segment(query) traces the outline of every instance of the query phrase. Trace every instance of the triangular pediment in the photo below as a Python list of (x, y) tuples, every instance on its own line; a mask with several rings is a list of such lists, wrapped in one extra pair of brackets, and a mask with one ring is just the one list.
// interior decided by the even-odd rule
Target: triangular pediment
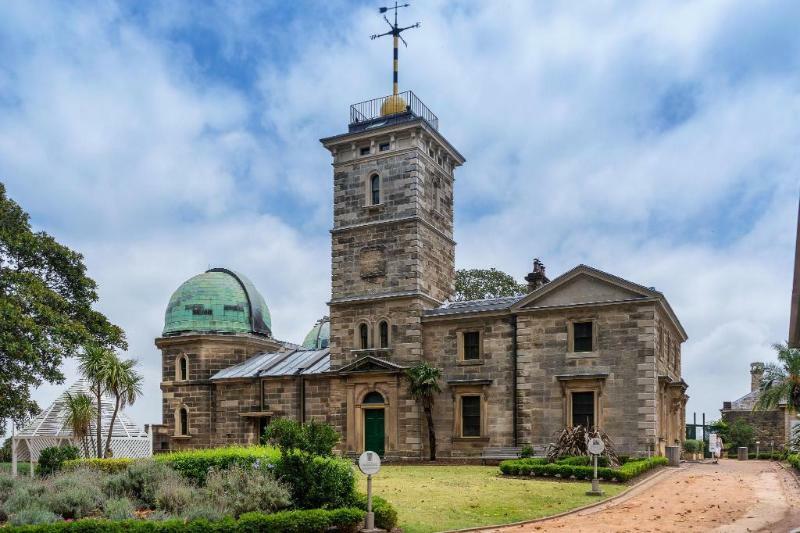
[(514, 308), (519, 309), (535, 307), (557, 307), (596, 303), (618, 302), (659, 297), (660, 293), (656, 291), (636, 284), (623, 279), (584, 265), (581, 265), (536, 290), (515, 304)]
[(405, 370), (405, 367), (373, 356), (368, 355), (360, 358), (338, 369), (338, 373), (374, 372), (399, 372)]

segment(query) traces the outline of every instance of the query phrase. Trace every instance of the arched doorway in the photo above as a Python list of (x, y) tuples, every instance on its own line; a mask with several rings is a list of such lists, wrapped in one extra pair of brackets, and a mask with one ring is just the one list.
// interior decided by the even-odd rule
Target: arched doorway
[(365, 396), (362, 402), (362, 408), (364, 412), (364, 451), (373, 451), (382, 457), (385, 452), (385, 404), (383, 396), (378, 391), (372, 391)]

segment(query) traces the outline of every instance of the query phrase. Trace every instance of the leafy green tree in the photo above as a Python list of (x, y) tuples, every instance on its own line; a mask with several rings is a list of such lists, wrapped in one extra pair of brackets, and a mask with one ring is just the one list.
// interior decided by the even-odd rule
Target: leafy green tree
[[(753, 427), (741, 419), (735, 419), (729, 426), (728, 430), (729, 444), (729, 450), (734, 450), (739, 447), (753, 447), (755, 431)], [(723, 443), (725, 443), (724, 436), (723, 438)]]
[(81, 442), (85, 457), (90, 457), (88, 445), (87, 441), (91, 430), (91, 424), (92, 420), (96, 415), (96, 408), (91, 397), (81, 393), (74, 396), (67, 392), (66, 401), (66, 408), (67, 416), (65, 422), (67, 426), (71, 428), (74, 438)]
[(133, 359), (121, 360), (116, 354), (110, 353), (103, 372), (104, 388), (115, 397), (115, 404), (111, 419), (104, 449), (104, 457), (110, 457), (112, 431), (120, 409), (133, 404), (142, 393), (142, 384), (143, 378), (134, 368), (139, 362)]
[(428, 429), (430, 456), (431, 461), (436, 460), (436, 440), (434, 423), (432, 415), (432, 408), (434, 403), (435, 395), (441, 392), (439, 383), (442, 373), (440, 369), (433, 367), (424, 361), (406, 370), (406, 376), (409, 382), (409, 389), (412, 396), (422, 407), (426, 418)]
[(269, 424), (265, 431), (265, 436), (268, 442), (278, 447), (284, 455), (295, 452), (301, 452), (316, 456), (332, 456), (334, 448), (341, 438), (331, 425), (313, 420), (305, 424), (289, 419), (276, 419)]
[(779, 363), (769, 363), (765, 365), (765, 370), (760, 385), (760, 396), (754, 408), (756, 410), (768, 410), (773, 409), (783, 402), (787, 402), (787, 407), (795, 412), (800, 411), (800, 348), (790, 348), (785, 344), (773, 344)]
[(455, 290), (454, 300), (463, 301), (515, 296), (524, 294), (527, 290), (527, 285), (519, 284), (512, 276), (494, 268), (488, 269), (460, 269), (456, 271)]
[(7, 197), (4, 185), (0, 182), (0, 325), (0, 432), (4, 431), (8, 418), (20, 424), (25, 418), (36, 414), (39, 409), (30, 396), (30, 389), (45, 382), (60, 383), (65, 379), (60, 369), (64, 358), (76, 356), (83, 344), (93, 343), (106, 347), (126, 348), (124, 333), (120, 328), (110, 323), (104, 315), (91, 308), (98, 299), (95, 282), (87, 276), (82, 256), (59, 243), (47, 233), (32, 231), (28, 215), (14, 201)]

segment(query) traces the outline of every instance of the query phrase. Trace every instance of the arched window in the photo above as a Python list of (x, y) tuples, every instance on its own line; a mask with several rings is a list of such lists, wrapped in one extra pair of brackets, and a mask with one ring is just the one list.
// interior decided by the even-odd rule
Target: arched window
[(385, 403), (383, 396), (379, 392), (375, 391), (371, 391), (363, 399), (362, 403), (367, 404), (381, 404)]
[(188, 380), (188, 359), (185, 355), (179, 358), (179, 380), (184, 381)]
[(360, 347), (361, 349), (365, 349), (369, 348), (369, 333), (367, 323), (363, 323), (359, 325)]
[(189, 436), (188, 425), (188, 411), (186, 407), (181, 407), (179, 410), (178, 423), (179, 421), (178, 434), (184, 436)]
[(387, 321), (381, 321), (379, 324), (379, 344), (380, 348), (388, 348), (389, 342), (389, 329)]
[(376, 174), (371, 177), (370, 185), (371, 203), (372, 205), (376, 205), (380, 204), (380, 177)]

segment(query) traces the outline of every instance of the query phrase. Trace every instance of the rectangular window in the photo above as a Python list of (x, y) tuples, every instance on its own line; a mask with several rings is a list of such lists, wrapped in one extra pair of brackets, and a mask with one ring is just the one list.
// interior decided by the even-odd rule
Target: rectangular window
[(594, 392), (572, 392), (572, 427), (580, 425), (589, 428), (593, 428), (595, 423), (594, 404)]
[(370, 146), (360, 147), (360, 154), (361, 156), (365, 156), (370, 154)]
[(476, 360), (480, 358), (480, 333), (476, 331), (472, 332), (463, 332), (463, 360)]
[(480, 396), (461, 396), (462, 414), (462, 437), (481, 437), (481, 400)]
[(593, 352), (593, 322), (581, 322), (573, 324), (573, 352)]
[(390, 147), (390, 143), (386, 142), (387, 143), (380, 143), (379, 146), (379, 151), (384, 152), (384, 151), (388, 151)]

